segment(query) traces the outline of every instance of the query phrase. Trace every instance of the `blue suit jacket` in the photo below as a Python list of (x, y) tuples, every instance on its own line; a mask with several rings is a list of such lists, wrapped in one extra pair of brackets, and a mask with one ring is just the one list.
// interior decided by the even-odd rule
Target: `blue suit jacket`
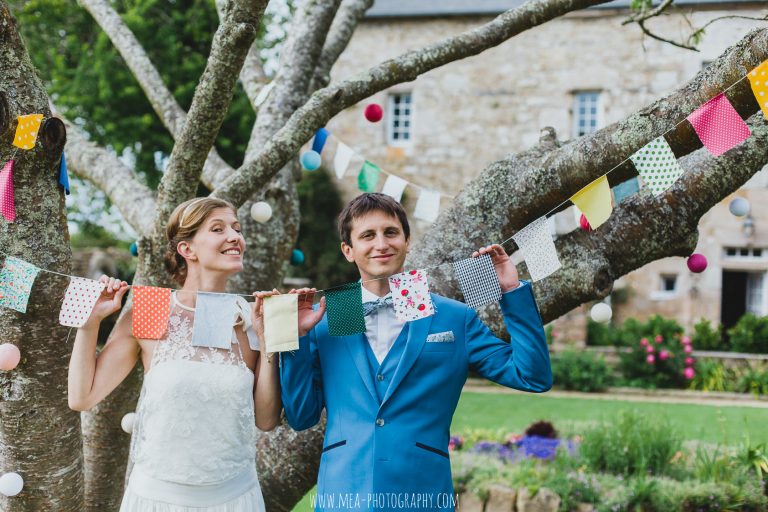
[[(479, 319), (474, 310), (460, 302), (432, 294), (438, 314), (411, 323), (404, 351), (384, 398), (379, 403), (366, 353), (367, 340), (363, 334), (337, 337), (329, 336), (326, 317), (301, 340), (299, 351), (281, 354), (281, 377), (282, 399), (289, 425), (298, 430), (310, 428), (318, 422), (323, 408), (327, 411), (327, 424), (318, 480), (315, 510), (391, 510), (409, 508), (446, 510), (453, 494), (448, 448), (450, 424), (470, 367), (483, 376), (502, 385), (525, 391), (542, 392), (549, 390), (552, 382), (549, 355), (542, 323), (530, 285), (523, 281), (518, 288), (501, 296), (501, 308), (512, 343), (498, 339)], [(427, 342), (428, 334), (453, 332), (454, 342)]]

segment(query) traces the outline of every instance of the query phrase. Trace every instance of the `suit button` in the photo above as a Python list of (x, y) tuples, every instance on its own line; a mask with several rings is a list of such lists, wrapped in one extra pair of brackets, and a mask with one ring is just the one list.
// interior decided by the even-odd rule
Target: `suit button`
[(383, 381), (385, 377), (383, 376), (385, 375), (380, 374), (376, 376), (378, 381)]
[(379, 417), (376, 421), (377, 426), (384, 426), (385, 422), (384, 419), (380, 418)]

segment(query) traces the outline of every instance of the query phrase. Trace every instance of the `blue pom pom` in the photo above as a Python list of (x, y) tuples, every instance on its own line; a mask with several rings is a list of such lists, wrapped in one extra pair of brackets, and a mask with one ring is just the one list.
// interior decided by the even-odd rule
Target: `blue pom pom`
[(138, 256), (138, 250), (137, 243), (135, 242), (130, 245), (130, 253), (134, 256)]
[(295, 248), (292, 252), (291, 259), (290, 261), (291, 265), (297, 266), (303, 264), (305, 260), (305, 258), (304, 253), (300, 250)]
[(309, 171), (313, 171), (317, 169), (321, 166), (321, 157), (319, 153), (315, 151), (310, 150), (302, 154), (300, 160), (302, 166), (305, 170)]

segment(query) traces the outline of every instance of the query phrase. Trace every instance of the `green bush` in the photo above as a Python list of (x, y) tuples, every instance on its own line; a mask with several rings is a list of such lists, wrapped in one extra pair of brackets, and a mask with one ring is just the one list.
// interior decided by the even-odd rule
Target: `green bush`
[(602, 356), (598, 356), (590, 352), (573, 350), (568, 350), (554, 356), (552, 362), (553, 383), (568, 390), (575, 390), (585, 392), (603, 391), (612, 384), (612, 373)]
[(713, 328), (710, 321), (706, 319), (702, 319), (694, 325), (694, 331), (691, 337), (693, 345), (699, 350), (720, 351), (725, 351), (730, 349), (729, 345), (723, 340), (722, 325), (718, 325), (717, 328)]
[(580, 449), (580, 453), (588, 467), (594, 471), (602, 471), (625, 476), (642, 474), (669, 475), (681, 470), (672, 459), (682, 447), (682, 436), (672, 429), (665, 418), (649, 418), (632, 411), (623, 411), (616, 422), (605, 422), (585, 432)]
[(728, 332), (729, 340), (733, 350), (738, 352), (753, 353), (768, 353), (768, 317), (759, 317), (751, 313), (746, 313)]
[(768, 369), (759, 370), (747, 367), (737, 377), (735, 385), (735, 391), (745, 393), (752, 393), (757, 396), (768, 394)]
[(613, 332), (616, 330), (609, 325), (604, 323), (594, 322), (590, 317), (587, 321), (586, 338), (586, 344), (589, 346), (609, 346), (614, 344), (614, 341), (612, 337)]
[(689, 388), (694, 390), (723, 392), (728, 391), (735, 391), (735, 385), (737, 377), (735, 370), (726, 367), (721, 361), (706, 359), (700, 359), (695, 362), (695, 375), (690, 383)]
[(685, 351), (686, 346), (681, 342), (683, 329), (676, 321), (667, 319), (655, 315), (645, 323), (626, 321), (621, 337), (630, 345), (631, 351), (620, 353), (620, 370), (627, 384), (640, 387), (659, 388), (659, 387), (676, 388), (686, 387), (686, 379), (684, 374), (685, 362), (688, 355)]

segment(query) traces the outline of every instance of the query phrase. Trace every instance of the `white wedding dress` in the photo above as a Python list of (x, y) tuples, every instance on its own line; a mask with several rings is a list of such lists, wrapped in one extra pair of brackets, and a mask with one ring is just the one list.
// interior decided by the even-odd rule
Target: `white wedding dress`
[[(230, 350), (191, 346), (195, 311), (177, 301), (175, 291), (172, 298), (167, 336), (155, 346), (149, 371), (145, 375), (137, 412), (131, 444), (131, 463), (130, 476), (119, 512), (243, 512), (264, 511), (265, 507), (256, 471), (255, 426), (253, 394), (254, 374), (245, 364), (234, 329)], [(245, 323), (251, 348), (256, 348), (257, 341), (247, 319)], [(244, 312), (237, 318), (245, 318), (249, 314)]]

